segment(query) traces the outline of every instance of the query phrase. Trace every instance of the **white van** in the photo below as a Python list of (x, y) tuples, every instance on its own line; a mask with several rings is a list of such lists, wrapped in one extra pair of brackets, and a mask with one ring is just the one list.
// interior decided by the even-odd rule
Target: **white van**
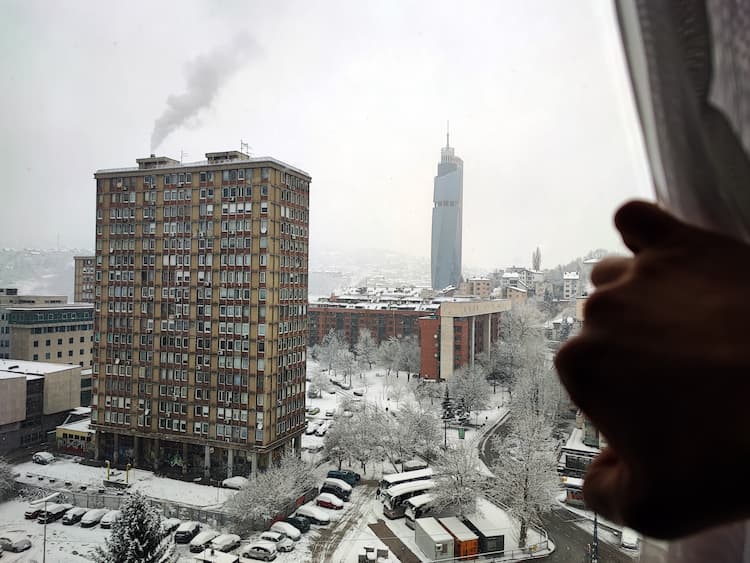
[(629, 528), (623, 527), (621, 535), (621, 545), (623, 548), (635, 550), (638, 549), (639, 540), (639, 536), (637, 532)]

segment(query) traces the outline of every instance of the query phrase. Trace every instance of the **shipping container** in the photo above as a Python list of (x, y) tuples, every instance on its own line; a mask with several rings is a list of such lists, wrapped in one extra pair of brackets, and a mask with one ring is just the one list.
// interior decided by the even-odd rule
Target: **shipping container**
[(439, 522), (454, 539), (454, 557), (461, 557), (467, 559), (475, 559), (479, 551), (479, 537), (474, 533), (462, 522), (456, 517), (446, 517), (444, 518), (437, 518)]
[(428, 559), (433, 560), (443, 559), (452, 557), (454, 546), (453, 538), (437, 520), (433, 517), (421, 518), (415, 521), (415, 543)]

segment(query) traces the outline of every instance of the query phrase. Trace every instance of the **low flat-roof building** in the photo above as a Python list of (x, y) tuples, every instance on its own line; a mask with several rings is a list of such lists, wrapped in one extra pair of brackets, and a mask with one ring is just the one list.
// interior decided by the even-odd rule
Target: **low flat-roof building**
[(77, 366), (7, 359), (0, 359), (0, 455), (20, 447), (44, 441), (47, 434), (65, 421), (71, 410), (79, 407), (80, 395), (81, 367)]

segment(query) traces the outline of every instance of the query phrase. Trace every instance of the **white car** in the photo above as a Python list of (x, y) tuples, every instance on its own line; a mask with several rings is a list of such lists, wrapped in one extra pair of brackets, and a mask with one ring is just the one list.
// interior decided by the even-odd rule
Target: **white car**
[(270, 530), (276, 532), (283, 533), (290, 539), (294, 541), (300, 540), (301, 536), (301, 531), (291, 524), (287, 522), (276, 522), (270, 526)]
[(315, 435), (320, 437), (324, 436), (329, 428), (330, 424), (329, 420), (324, 422), (320, 424), (318, 428), (315, 431)]
[(240, 557), (241, 561), (252, 559), (270, 561), (276, 559), (277, 555), (276, 543), (261, 540), (248, 545), (242, 548), (240, 552)]
[(339, 510), (344, 507), (344, 501), (340, 499), (332, 493), (321, 493), (315, 498), (316, 505), (334, 509)]
[(96, 525), (110, 510), (102, 508), (100, 509), (91, 509), (82, 517), (81, 522), (81, 527), (92, 527)]
[(328, 525), (330, 522), (330, 518), (324, 510), (308, 504), (299, 507), (296, 511), (295, 515), (304, 517), (308, 519), (313, 523), (319, 525)]
[(204, 551), (209, 545), (213, 539), (220, 535), (219, 532), (211, 530), (204, 530), (197, 534), (189, 543), (189, 548), (190, 552), (197, 553)]
[(247, 486), (249, 482), (247, 478), (240, 476), (235, 476), (230, 478), (229, 478), (222, 481), (222, 487), (239, 490)]
[(309, 423), (305, 431), (305, 435), (310, 435), (315, 434), (319, 427), (321, 423), (316, 421), (317, 422), (313, 422)]
[(269, 541), (275, 543), (276, 547), (279, 552), (288, 552), (294, 550), (294, 545), (293, 541), (286, 537), (286, 535), (282, 533), (271, 531), (266, 531), (261, 534), (260, 539), (265, 541)]
[(241, 539), (239, 535), (233, 534), (222, 534), (212, 539), (210, 546), (213, 549), (224, 552), (227, 552), (239, 546)]
[(623, 527), (621, 535), (621, 544), (623, 548), (635, 550), (638, 549), (639, 538), (638, 533), (631, 529), (626, 527)]
[(32, 457), (32, 462), (39, 464), (48, 464), (54, 461), (55, 459), (54, 455), (48, 452), (37, 452)]
[(166, 533), (170, 533), (179, 527), (182, 523), (181, 519), (175, 518), (168, 518), (163, 520), (161, 524), (162, 529)]
[(122, 513), (120, 510), (111, 510), (102, 517), (100, 523), (100, 527), (106, 529), (111, 528), (117, 520), (121, 519)]
[(346, 493), (351, 493), (353, 487), (346, 482), (340, 479), (331, 477), (325, 477), (324, 484), (333, 486), (337, 488)]

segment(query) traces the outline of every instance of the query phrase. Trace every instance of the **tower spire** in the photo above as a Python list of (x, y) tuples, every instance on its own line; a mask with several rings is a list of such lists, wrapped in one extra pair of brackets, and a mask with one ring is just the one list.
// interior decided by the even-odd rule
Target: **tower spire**
[(449, 119), (446, 123), (446, 148), (449, 148), (450, 146), (449, 139), (450, 135), (449, 128)]

